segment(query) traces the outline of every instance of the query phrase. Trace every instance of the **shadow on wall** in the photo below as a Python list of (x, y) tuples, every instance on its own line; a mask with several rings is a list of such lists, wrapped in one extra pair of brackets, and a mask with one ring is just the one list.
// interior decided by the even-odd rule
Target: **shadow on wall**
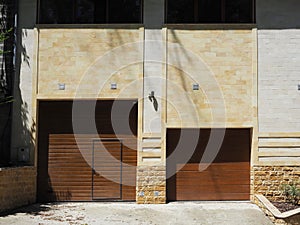
[[(31, 66), (32, 61), (33, 41), (31, 32), (35, 26), (36, 22), (37, 1), (29, 0), (18, 0), (18, 16), (16, 37), (17, 41), (15, 61), (15, 66), (14, 89), (14, 97), (12, 121), (11, 146), (11, 162), (18, 165), (32, 165), (34, 162), (34, 151), (35, 145), (33, 137), (36, 127), (31, 115), (32, 113), (32, 64)], [(24, 149), (28, 149), (30, 154), (30, 158), (29, 162), (22, 162), (22, 160), (18, 160), (18, 150), (23, 148)]]
[(257, 29), (293, 29), (300, 28), (300, 0), (284, 0), (286, 1), (278, 0), (256, 0), (256, 13)]
[[(20, 82), (26, 78), (19, 76), (30, 76), (31, 67), (30, 63), (31, 59), (27, 51), (26, 45), (19, 40), (23, 40), (27, 38), (27, 30), (19, 30), (18, 35), (18, 42), (16, 60), (16, 69), (14, 83), (14, 96), (13, 111), (13, 115), (12, 136), (12, 145), (11, 160), (13, 165), (33, 165), (34, 159), (34, 148), (35, 146), (33, 134), (34, 134), (36, 130), (36, 126), (35, 122), (31, 117), (31, 106), (30, 108), (31, 101), (27, 103), (24, 99), (24, 95), (32, 95), (32, 86), (30, 82)], [(26, 72), (21, 72), (21, 68)], [(26, 91), (28, 93), (21, 93)], [(32, 80), (29, 77), (28, 80)]]

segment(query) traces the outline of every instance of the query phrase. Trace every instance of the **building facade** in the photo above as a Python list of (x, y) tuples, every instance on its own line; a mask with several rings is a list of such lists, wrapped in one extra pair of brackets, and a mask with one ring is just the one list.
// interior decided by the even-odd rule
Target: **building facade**
[(19, 40), (18, 54), (19, 66), (15, 81), (15, 94), (18, 98), (14, 105), (11, 158), (18, 163), (35, 165), (37, 174), (37, 201), (120, 200), (131, 200), (140, 203), (162, 203), (180, 200), (253, 200), (254, 193), (262, 193), (276, 199), (281, 198), (278, 187), (286, 182), (300, 182), (300, 100), (299, 51), (300, 41), (299, 4), (297, 0), (279, 1), (204, 1), (200, 0), (180, 1), (147, 0), (143, 1), (73, 1), (19, 0), (18, 26)]

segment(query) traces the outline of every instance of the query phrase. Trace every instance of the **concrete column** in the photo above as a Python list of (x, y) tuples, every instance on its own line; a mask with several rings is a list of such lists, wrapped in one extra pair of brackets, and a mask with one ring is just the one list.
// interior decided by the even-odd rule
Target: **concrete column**
[(165, 79), (166, 75), (165, 70), (166, 48), (164, 31), (163, 27), (164, 21), (164, 0), (144, 0), (144, 22), (145, 26), (144, 41), (144, 71), (143, 108), (141, 113), (143, 117), (141, 137), (139, 139), (138, 170), (137, 168), (137, 203), (165, 203), (166, 199), (165, 195), (166, 185), (166, 169), (164, 156), (165, 154), (164, 138), (165, 134), (164, 124), (165, 112), (164, 106), (165, 96)]
[(37, 1), (33, 0), (19, 0), (18, 11), (18, 42), (16, 56), (16, 70), (14, 84), (14, 97), (12, 121), (12, 130), (11, 159), (14, 164), (24, 163), (19, 161), (18, 151), (23, 148), (27, 154), (28, 152), (30, 160), (25, 163), (27, 164), (34, 165), (35, 159), (35, 136), (36, 124), (35, 111), (36, 99), (32, 99), (35, 92), (35, 84), (33, 80), (35, 64), (35, 50), (36, 46), (35, 31), (34, 29), (36, 21)]

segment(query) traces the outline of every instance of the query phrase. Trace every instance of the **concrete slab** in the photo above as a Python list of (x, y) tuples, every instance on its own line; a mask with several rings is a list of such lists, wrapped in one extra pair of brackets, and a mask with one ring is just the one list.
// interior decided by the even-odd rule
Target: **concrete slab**
[(22, 208), (0, 218), (0, 224), (32, 225), (37, 224), (42, 225), (55, 224), (86, 224), (90, 225), (97, 224), (119, 225), (124, 224), (142, 225), (151, 224), (163, 225), (170, 224), (174, 225), (187, 224), (199, 224), (204, 225), (208, 224), (237, 225), (272, 225), (272, 223), (256, 205), (245, 202), (178, 202), (162, 205), (138, 205), (134, 203), (60, 203), (40, 205), (37, 204)]

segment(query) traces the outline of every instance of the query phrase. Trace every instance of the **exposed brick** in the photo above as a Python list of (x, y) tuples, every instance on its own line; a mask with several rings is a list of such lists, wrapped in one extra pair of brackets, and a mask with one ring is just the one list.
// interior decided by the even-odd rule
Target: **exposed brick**
[(166, 201), (166, 174), (166, 170), (165, 166), (140, 166), (137, 170), (137, 198), (136, 200), (138, 204), (164, 204)]
[(15, 168), (5, 168), (0, 170), (0, 212), (8, 210), (19, 207), (25, 205), (33, 203), (36, 201), (36, 168), (32, 167), (17, 167)]
[(269, 200), (274, 201), (284, 201), (287, 199), (282, 192), (282, 185), (285, 184), (300, 183), (300, 166), (258, 166), (253, 168), (254, 175), (253, 184), (254, 194), (262, 194), (266, 196)]

